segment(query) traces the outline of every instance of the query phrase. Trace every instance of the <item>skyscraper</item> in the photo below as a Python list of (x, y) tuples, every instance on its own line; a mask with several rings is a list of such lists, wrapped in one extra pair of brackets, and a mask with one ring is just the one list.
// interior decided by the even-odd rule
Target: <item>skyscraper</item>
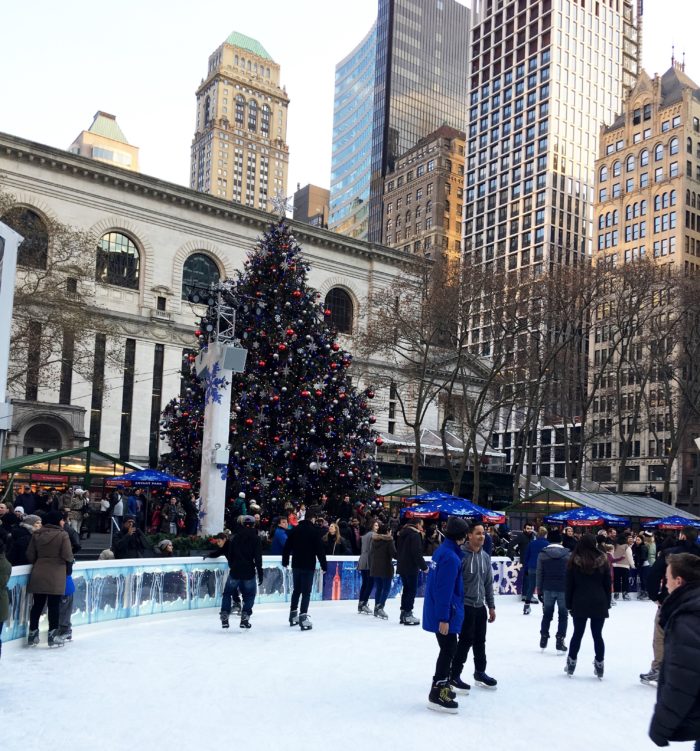
[[(561, 264), (577, 264), (590, 255), (594, 173), (600, 125), (613, 121), (621, 106), (623, 94), (634, 86), (638, 65), (638, 40), (632, 0), (473, 0), (472, 17), (463, 248), (465, 263), (475, 263), (506, 274), (507, 285), (526, 289), (527, 281)], [(477, 353), (488, 352), (489, 343), (480, 333), (487, 323), (472, 317), (470, 342)], [(527, 310), (528, 300), (521, 299), (521, 310)], [(562, 467), (554, 467), (555, 474), (562, 477)]]
[[(355, 236), (381, 243), (383, 223), (383, 201), (384, 177), (395, 167), (396, 159), (443, 124), (464, 131), (468, 74), (469, 8), (453, 0), (379, 0), (376, 24), (362, 42), (336, 69), (336, 81), (330, 228), (343, 232), (343, 222), (355, 213), (352, 232)], [(354, 109), (362, 136), (355, 145), (350, 138), (340, 136), (350, 109)], [(363, 204), (367, 205), (367, 217), (357, 209)], [(357, 185), (361, 190), (347, 192), (349, 184)], [(371, 110), (371, 142), (367, 142), (370, 127), (368, 117)], [(353, 130), (345, 128), (345, 134), (350, 135)], [(350, 94), (354, 85), (358, 94)]]
[(209, 58), (208, 71), (197, 90), (197, 107), (196, 128), (191, 150), (191, 168), (190, 187), (249, 206), (268, 210), (268, 200), (278, 192), (286, 196), (289, 153), (286, 140), (288, 97), (280, 82), (280, 67), (258, 41), (234, 31)]

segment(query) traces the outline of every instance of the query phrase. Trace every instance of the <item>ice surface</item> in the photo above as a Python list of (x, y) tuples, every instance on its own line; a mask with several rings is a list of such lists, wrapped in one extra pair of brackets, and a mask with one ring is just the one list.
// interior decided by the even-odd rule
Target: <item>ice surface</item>
[[(473, 688), (468, 698), (459, 697), (460, 711), (456, 716), (427, 711), (426, 702), (437, 651), (436, 638), (420, 628), (399, 626), (397, 600), (387, 602), (388, 622), (356, 614), (356, 602), (312, 602), (313, 631), (303, 632), (287, 625), (287, 608), (279, 605), (256, 606), (250, 631), (241, 630), (233, 617), (229, 631), (221, 630), (216, 609), (75, 629), (73, 644), (48, 651), (44, 632), (41, 647), (30, 649), (7, 644), (0, 665), (0, 746), (3, 751), (44, 751), (48, 748), (81, 751), (157, 748), (172, 751), (218, 748), (293, 751), (477, 749), (580, 751), (603, 747), (637, 751), (656, 748), (646, 736), (656, 691), (639, 683), (638, 674), (649, 669), (654, 606), (646, 602), (619, 602), (603, 630), (607, 649), (604, 681), (593, 678), (591, 634), (585, 636), (574, 679), (563, 675), (565, 658), (554, 653), (553, 635), (546, 653), (539, 651), (539, 606), (527, 617), (517, 597), (497, 597), (497, 619), (487, 634), (488, 672), (500, 681), (496, 691)], [(471, 659), (463, 676), (471, 684)], [(672, 744), (672, 749), (691, 749), (689, 744)]]

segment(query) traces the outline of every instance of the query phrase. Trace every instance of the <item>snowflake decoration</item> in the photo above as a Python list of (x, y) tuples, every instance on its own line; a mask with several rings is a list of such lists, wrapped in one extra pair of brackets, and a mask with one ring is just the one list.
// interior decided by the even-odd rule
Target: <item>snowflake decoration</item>
[(221, 479), (225, 481), (228, 477), (228, 464), (216, 464), (217, 469), (220, 471)]
[(209, 402), (220, 404), (222, 403), (222, 396), (219, 390), (227, 385), (226, 378), (217, 375), (221, 370), (220, 364), (215, 362), (210, 373), (208, 366), (204, 369), (202, 381), (205, 391), (205, 404), (209, 404)]
[(311, 342), (307, 347), (308, 351), (312, 353), (315, 353), (318, 349), (318, 347), (315, 342)]
[(267, 489), (268, 488), (270, 484), (270, 480), (266, 477), (265, 478), (261, 478), (259, 482), (262, 487)]

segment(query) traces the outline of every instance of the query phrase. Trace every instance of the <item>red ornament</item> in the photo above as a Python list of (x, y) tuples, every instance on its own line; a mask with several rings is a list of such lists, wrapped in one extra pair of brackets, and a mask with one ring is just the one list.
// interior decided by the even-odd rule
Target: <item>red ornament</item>
[(374, 415), (370, 415), (368, 419), (368, 421), (371, 425), (372, 424), (376, 423), (376, 416)]
[(196, 329), (194, 333), (196, 337), (198, 337), (202, 335), (202, 331), (200, 329)]
[(278, 350), (281, 352), (283, 352), (287, 350), (287, 348), (286, 344), (282, 343), (278, 345)]
[(262, 292), (258, 291), (256, 291), (255, 295), (257, 296), (255, 297), (259, 297), (258, 298), (262, 296)]
[(317, 389), (316, 391), (315, 389), (315, 394), (320, 397), (322, 395), (322, 391)]
[(371, 390), (367, 390), (366, 394), (369, 399), (373, 399), (375, 396), (375, 392)]
[(330, 309), (326, 309), (324, 310), (324, 314), (327, 318), (328, 317), (331, 315), (332, 311)]
[(327, 419), (327, 420), (329, 423), (333, 423), (334, 422), (334, 418), (333, 416), (329, 416)]
[(266, 361), (264, 360), (259, 360), (258, 363), (259, 367), (261, 367), (262, 368), (266, 366)]
[(278, 402), (280, 397), (278, 397), (280, 396), (276, 394), (272, 396), (272, 401), (274, 402)]
[(302, 296), (302, 292), (301, 291), (297, 289), (298, 290), (293, 291), (292, 296), (297, 299), (298, 299)]
[(276, 443), (279, 443), (281, 439), (280, 440), (280, 435), (279, 437), (278, 435), (273, 437), (273, 441)]
[(181, 414), (183, 414), (183, 417), (188, 417), (190, 413), (187, 411), (185, 411)]
[(245, 420), (245, 424), (251, 426), (249, 425), (253, 425), (254, 422), (252, 418), (248, 418)]
[(384, 441), (381, 436), (379, 436), (375, 439), (375, 443), (377, 446), (381, 446), (384, 442)]
[(333, 362), (331, 362), (330, 367), (333, 370), (337, 369), (338, 365), (337, 363)]
[(293, 336), (295, 333), (294, 329), (290, 328), (289, 327), (286, 331), (287, 336)]
[(311, 394), (312, 393), (308, 390), (305, 389), (300, 392), (302, 397), (309, 397)]
[(344, 400), (346, 397), (347, 396), (345, 392), (341, 392), (338, 396), (338, 397), (340, 400)]
[(344, 451), (343, 454), (345, 458), (350, 459), (352, 456), (352, 452), (350, 451)]
[(333, 343), (331, 346), (332, 350), (337, 352), (340, 348), (340, 347), (337, 343)]

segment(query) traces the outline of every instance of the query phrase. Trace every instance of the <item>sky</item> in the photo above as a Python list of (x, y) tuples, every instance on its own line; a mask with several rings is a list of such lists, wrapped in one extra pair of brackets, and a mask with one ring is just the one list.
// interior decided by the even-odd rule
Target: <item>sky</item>
[[(191, 143), (195, 119), (195, 91), (206, 71), (208, 57), (234, 29), (258, 40), (281, 66), (281, 78), (290, 98), (287, 140), (290, 151), (288, 193), (293, 193), (297, 183), (330, 186), (334, 67), (362, 40), (376, 16), (377, 0), (260, 0), (253, 2), (206, 0), (122, 0), (118, 3), (99, 3), (92, 0), (32, 0), (28, 2), (7, 2), (3, 10), (3, 33), (0, 43), (0, 73), (2, 78), (1, 131), (66, 150), (80, 132), (88, 128), (97, 109), (114, 114), (129, 142), (140, 147), (140, 171), (181, 185), (188, 185)], [(700, 54), (694, 54), (696, 30), (700, 21), (699, 0), (645, 0), (643, 64), (651, 75), (669, 68), (673, 43), (679, 59), (685, 50), (688, 75), (700, 83)]]

